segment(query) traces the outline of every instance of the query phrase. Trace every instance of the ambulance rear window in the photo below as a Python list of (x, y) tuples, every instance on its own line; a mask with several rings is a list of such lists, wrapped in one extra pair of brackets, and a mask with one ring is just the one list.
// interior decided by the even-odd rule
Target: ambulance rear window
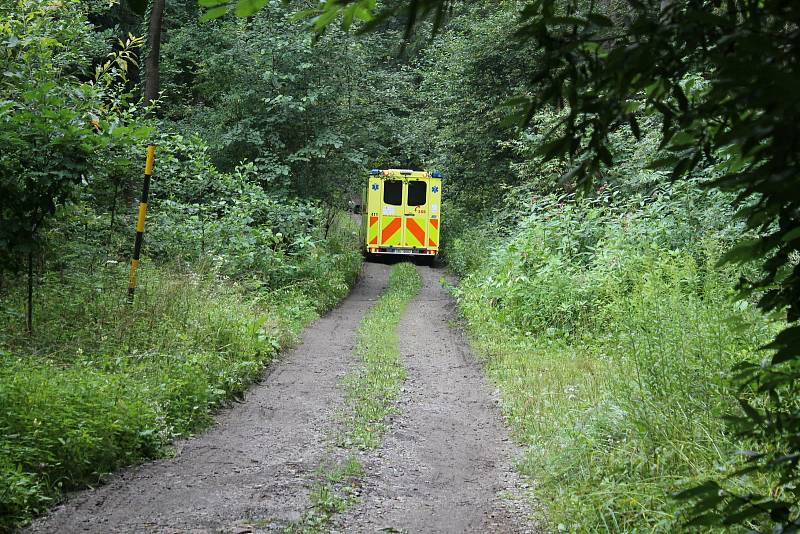
[(409, 181), (408, 186), (408, 191), (407, 206), (417, 206), (424, 205), (426, 202), (427, 187), (426, 182), (417, 180), (415, 181)]
[(402, 204), (402, 181), (398, 180), (386, 180), (384, 183), (384, 191), (383, 200), (384, 204), (399, 206)]

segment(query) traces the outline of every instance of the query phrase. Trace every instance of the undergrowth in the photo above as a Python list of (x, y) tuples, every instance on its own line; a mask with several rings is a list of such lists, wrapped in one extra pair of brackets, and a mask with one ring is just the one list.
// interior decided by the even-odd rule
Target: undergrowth
[(230, 279), (209, 267), (175, 264), (142, 266), (135, 304), (126, 304), (127, 266), (108, 264), (88, 273), (49, 273), (38, 283), (34, 336), (24, 332), (22, 291), (5, 294), (0, 320), (0, 529), (10, 529), (45, 511), (68, 490), (96, 484), (115, 469), (164, 454), (172, 440), (196, 432), (210, 423), (213, 409), (238, 396), (261, 375), (264, 366), (280, 350), (295, 343), (303, 327), (346, 295), (359, 270), (361, 258), (349, 226), (339, 235), (304, 250), (294, 263), (293, 284), (282, 288), (268, 288), (257, 277)]
[(363, 449), (378, 448), (386, 428), (385, 419), (395, 411), (394, 402), (406, 377), (406, 372), (400, 360), (399, 343), (397, 329), (406, 306), (418, 293), (423, 284), (414, 264), (404, 262), (394, 266), (389, 276), (388, 287), (362, 320), (358, 330), (355, 353), (363, 360), (363, 368), (346, 378), (347, 395), (351, 414), (347, 422), (343, 445)]
[[(571, 203), (544, 198), (509, 236), (494, 241), (500, 243), (483, 263), (470, 260), (469, 232), (449, 252), (468, 269), (458, 292), (459, 305), (478, 353), (485, 359), (488, 373), (502, 391), (503, 407), (517, 439), (528, 448), (519, 468), (537, 482), (537, 492), (553, 530), (573, 532), (674, 532), (682, 528), (684, 518), (680, 502), (671, 497), (678, 490), (732, 469), (732, 452), (748, 448), (726, 429), (724, 417), (736, 409), (727, 374), (733, 363), (752, 358), (774, 328), (747, 301), (737, 300), (731, 289), (737, 273), (716, 265), (725, 244), (723, 232), (701, 227), (673, 203), (611, 207), (605, 199)], [(767, 483), (755, 477), (744, 480), (752, 490)]]

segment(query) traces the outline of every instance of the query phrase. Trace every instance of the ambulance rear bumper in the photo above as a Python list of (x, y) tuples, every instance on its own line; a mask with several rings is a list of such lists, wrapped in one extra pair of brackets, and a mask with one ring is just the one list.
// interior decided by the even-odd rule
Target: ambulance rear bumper
[(437, 254), (437, 250), (424, 248), (396, 247), (368, 247), (367, 252), (371, 254), (397, 254), (410, 255), (429, 256)]

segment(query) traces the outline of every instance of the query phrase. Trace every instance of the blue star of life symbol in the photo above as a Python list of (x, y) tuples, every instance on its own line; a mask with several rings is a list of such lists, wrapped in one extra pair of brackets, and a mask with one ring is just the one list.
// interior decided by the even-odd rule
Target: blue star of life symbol
[(377, 183), (373, 183), (371, 187), (373, 191), (378, 191), (379, 187), (379, 184)]
[(432, 188), (432, 192), (435, 193), (437, 193), (439, 191), (439, 187), (437, 186), (433, 186)]

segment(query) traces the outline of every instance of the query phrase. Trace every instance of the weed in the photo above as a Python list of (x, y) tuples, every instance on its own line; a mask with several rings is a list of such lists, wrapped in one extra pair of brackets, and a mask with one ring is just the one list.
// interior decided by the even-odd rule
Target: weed
[(364, 472), (361, 464), (357, 458), (353, 457), (350, 457), (342, 463), (337, 464), (334, 468), (330, 469), (325, 472), (325, 478), (332, 483), (337, 483), (347, 478), (353, 478), (362, 476)]
[(284, 529), (284, 534), (315, 534), (326, 530), (335, 514), (341, 513), (357, 501), (357, 494), (360, 484), (357, 477), (363, 475), (363, 469), (356, 458), (350, 457), (345, 461), (323, 470), (316, 482), (312, 485), (309, 496), (310, 504), (308, 509), (299, 520), (289, 523)]
[(386, 290), (362, 321), (357, 334), (356, 353), (362, 358), (364, 366), (361, 370), (346, 377), (345, 381), (351, 414), (347, 422), (347, 430), (343, 439), (343, 445), (366, 449), (378, 447), (385, 429), (385, 418), (396, 410), (393, 404), (406, 377), (406, 372), (400, 361), (397, 328), (406, 306), (417, 294), (421, 287), (421, 278), (412, 263), (400, 263), (393, 267)]

